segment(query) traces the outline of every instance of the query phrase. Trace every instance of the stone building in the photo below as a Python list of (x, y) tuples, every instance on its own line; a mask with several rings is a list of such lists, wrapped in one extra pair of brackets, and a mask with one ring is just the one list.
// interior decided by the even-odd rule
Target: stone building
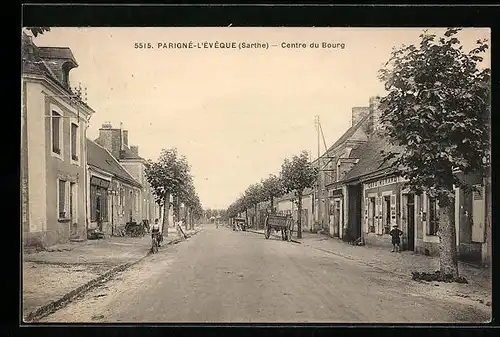
[(72, 239), (86, 239), (86, 221), (87, 217), (86, 198), (86, 134), (89, 120), (94, 112), (70, 87), (70, 71), (79, 65), (68, 47), (40, 47), (35, 45), (29, 36), (23, 33), (22, 40), (22, 104), (21, 153), (21, 197), (23, 240), (25, 245), (35, 244), (44, 246), (66, 242)]
[[(105, 123), (99, 130), (99, 137), (94, 141), (107, 150), (128, 172), (142, 187), (139, 198), (138, 209), (138, 219), (142, 220), (146, 220), (151, 224), (156, 218), (160, 219), (160, 208), (155, 201), (152, 188), (146, 178), (145, 170), (146, 160), (139, 155), (139, 149), (137, 145), (129, 146), (129, 137), (128, 130), (124, 130), (121, 124), (119, 128), (113, 128), (110, 123)], [(174, 212), (169, 212), (171, 218)], [(169, 222), (172, 223), (172, 218)]]
[(140, 212), (140, 206), (142, 185), (133, 178), (130, 174), (106, 149), (94, 142), (88, 139), (87, 142), (89, 178), (87, 187), (88, 191), (89, 229), (96, 228), (108, 235), (113, 235), (117, 233), (119, 229), (123, 229), (127, 223), (132, 222), (140, 223), (142, 220), (142, 216)]

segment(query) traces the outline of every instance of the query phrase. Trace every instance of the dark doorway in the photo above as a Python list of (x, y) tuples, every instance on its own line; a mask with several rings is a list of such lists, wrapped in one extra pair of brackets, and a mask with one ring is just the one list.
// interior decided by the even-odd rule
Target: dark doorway
[(355, 240), (361, 237), (361, 194), (362, 192), (360, 184), (356, 184), (348, 187), (348, 232), (351, 239)]
[(101, 198), (100, 196), (96, 196), (96, 219), (98, 226), (99, 231), (102, 231), (102, 226), (101, 209)]
[(408, 232), (408, 250), (413, 251), (414, 251), (415, 247), (415, 236), (414, 238), (415, 232), (415, 219), (414, 214), (415, 216), (414, 199), (414, 194), (408, 194), (407, 197), (408, 202), (407, 203), (407, 210)]
[(390, 196), (384, 196), (384, 234), (389, 234), (389, 233), (391, 229), (391, 211), (390, 213), (391, 207), (390, 200)]

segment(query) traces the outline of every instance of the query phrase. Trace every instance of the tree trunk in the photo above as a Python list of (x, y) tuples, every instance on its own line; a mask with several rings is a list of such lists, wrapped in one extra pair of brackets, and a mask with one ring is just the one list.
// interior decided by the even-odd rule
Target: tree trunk
[(440, 252), (440, 269), (441, 275), (450, 275), (455, 278), (459, 276), (458, 268), (456, 238), (456, 232), (454, 220), (455, 217), (454, 212), (454, 205), (452, 205), (451, 198), (447, 197), (442, 197), (439, 201), (439, 225), (438, 232), (440, 239), (440, 244), (439, 248)]
[(492, 212), (491, 205), (491, 176), (488, 170), (487, 176), (485, 180), (485, 193), (486, 215), (485, 223), (486, 229), (485, 233), (486, 249), (486, 257), (484, 262), (483, 260), (483, 264), (488, 267), (491, 266), (492, 246), (492, 220), (491, 216)]
[(188, 225), (189, 215), (189, 208), (187, 207), (185, 207), (184, 212), (185, 212), (184, 217), (184, 223), (186, 231), (188, 230), (188, 227), (189, 223)]
[(258, 227), (258, 213), (257, 215), (258, 210), (257, 208), (258, 204), (256, 203), (254, 207), (255, 212), (254, 213), (254, 223), (256, 230), (260, 229)]
[(298, 223), (297, 230), (297, 238), (300, 239), (302, 238), (302, 230), (301, 226), (302, 214), (302, 192), (299, 192), (298, 195), (298, 214), (297, 225)]
[(245, 208), (245, 219), (247, 226), (248, 224), (248, 210), (249, 209)]
[[(169, 218), (170, 198), (170, 194), (168, 193), (166, 193), (165, 199), (163, 203), (163, 213), (162, 230), (163, 236), (169, 237), (168, 236)], [(166, 232), (165, 230), (166, 227)]]
[(270, 201), (271, 208), (271, 212), (269, 213), (274, 214), (274, 198), (275, 197), (271, 196)]

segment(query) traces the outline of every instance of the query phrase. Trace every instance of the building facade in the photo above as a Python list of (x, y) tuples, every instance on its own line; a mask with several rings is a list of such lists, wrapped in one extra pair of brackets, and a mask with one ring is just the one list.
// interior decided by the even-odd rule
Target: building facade
[(87, 214), (86, 203), (86, 133), (88, 122), (94, 111), (75, 94), (71, 88), (69, 80), (69, 72), (78, 66), (70, 48), (42, 47), (36, 46), (27, 35), (23, 33), (22, 52), (22, 96), (21, 179), (23, 241), (25, 245), (35, 244), (44, 246), (66, 242), (72, 239), (85, 239)]
[[(124, 130), (123, 127), (117, 128), (113, 128), (110, 123), (105, 123), (99, 130), (99, 137), (94, 141), (106, 149), (126, 170), (142, 187), (139, 198), (138, 209), (138, 218), (141, 221), (146, 220), (150, 223), (153, 223), (155, 219), (160, 219), (161, 215), (160, 206), (156, 203), (152, 188), (147, 180), (145, 170), (146, 160), (139, 156), (138, 146), (129, 146), (129, 137), (128, 130)], [(168, 215), (172, 218), (172, 212)]]
[[(386, 160), (381, 151), (397, 153), (403, 149), (390, 145), (384, 138), (374, 137), (360, 148), (361, 156), (358, 162), (339, 184), (345, 194), (343, 199), (347, 215), (344, 228), (348, 232), (354, 232), (356, 237), (362, 237), (365, 244), (392, 247), (389, 231), (395, 223), (403, 231), (402, 242), (402, 249), (414, 251), (420, 254), (435, 256), (439, 255), (439, 205), (436, 199), (429, 197), (426, 193), (415, 194), (405, 187), (405, 180), (393, 166), (393, 160)], [(460, 259), (488, 264), (490, 258), (487, 246), (489, 238), (487, 226), (486, 202), (484, 185), (481, 177), (474, 175), (465, 176), (461, 175), (460, 179), (476, 187), (475, 191), (469, 192), (455, 187), (455, 206), (454, 210), (457, 251)]]
[[(277, 213), (283, 215), (289, 215), (292, 217), (294, 224), (294, 230), (297, 230), (298, 212), (297, 198), (294, 192), (291, 192), (281, 197), (276, 199), (277, 205)], [(313, 189), (305, 189), (303, 193), (302, 200), (302, 209), (301, 226), (303, 231), (305, 230), (313, 232), (315, 229), (313, 225), (314, 223), (312, 207), (313, 205)]]
[(140, 211), (142, 185), (132, 177), (118, 161), (107, 150), (91, 140), (87, 140), (89, 178), (87, 184), (88, 191), (89, 229), (98, 229), (108, 235), (114, 235), (128, 223), (133, 222), (142, 223), (142, 215)]

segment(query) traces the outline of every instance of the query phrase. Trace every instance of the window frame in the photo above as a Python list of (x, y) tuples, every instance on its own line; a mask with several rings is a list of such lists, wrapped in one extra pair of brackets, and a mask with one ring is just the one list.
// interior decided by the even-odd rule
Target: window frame
[[(50, 106), (50, 152), (52, 156), (61, 160), (64, 160), (64, 115), (61, 109), (52, 103)], [(54, 149), (54, 118), (59, 118), (58, 132), (59, 144), (58, 143), (59, 149), (59, 154)]]
[(428, 197), (428, 209), (427, 214), (428, 220), (427, 218), (426, 235), (429, 236), (434, 236), (432, 237), (438, 236), (439, 228), (439, 209), (438, 200), (435, 198)]
[[(72, 118), (70, 122), (70, 130), (69, 134), (70, 142), (70, 159), (72, 164), (80, 166), (81, 164), (81, 137), (80, 122), (76, 119)], [(76, 152), (76, 159), (74, 159), (73, 146), (73, 125), (77, 126), (76, 127), (76, 138), (75, 142)]]
[[(56, 180), (56, 199), (57, 197), (56, 206), (56, 217), (59, 221), (69, 219), (69, 213), (67, 209), (69, 202), (68, 189), (69, 181), (64, 179), (58, 178)], [(64, 203), (63, 212), (60, 211), (61, 207), (61, 183), (65, 184), (64, 185), (64, 197), (63, 199)]]

